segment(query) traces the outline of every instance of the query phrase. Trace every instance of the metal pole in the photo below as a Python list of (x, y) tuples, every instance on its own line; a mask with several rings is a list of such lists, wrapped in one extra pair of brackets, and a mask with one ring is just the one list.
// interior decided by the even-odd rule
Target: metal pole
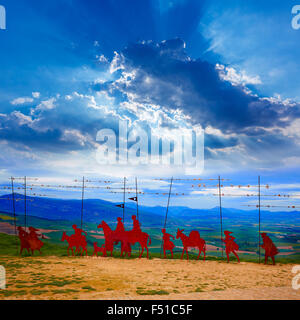
[[(171, 180), (169, 192), (167, 206), (165, 218), (164, 225), (164, 230), (166, 227), (167, 219), (169, 207), (171, 193), (173, 181), (173, 177), (172, 176)], [(163, 238), (162, 236), (161, 246), (160, 257), (161, 257), (163, 245)]]
[(261, 245), (260, 239), (261, 225), (261, 189), (260, 180), (260, 176), (258, 176), (258, 200), (259, 216), (259, 232), (258, 237), (259, 237), (258, 241), (259, 245), (259, 264), (261, 261), (261, 249), (260, 245)]
[(84, 193), (85, 183), (85, 179), (83, 176), (82, 185), (82, 199), (81, 214), (81, 230), (83, 226), (83, 214), (84, 198)]
[(124, 177), (124, 186), (123, 201), (123, 224), (125, 224), (125, 201), (126, 189), (125, 191), (126, 185), (126, 177)]
[(221, 240), (222, 253), (222, 257), (224, 256), (223, 251), (224, 251), (223, 248), (223, 243), (222, 241), (223, 233), (222, 216), (222, 208), (221, 191), (221, 180), (219, 175), (218, 179), (219, 183), (219, 199), (220, 215), (220, 224)]
[(137, 178), (135, 178), (136, 188), (136, 197), (137, 201), (136, 202), (137, 206), (136, 210), (137, 209), (137, 218), (139, 221), (139, 210), (138, 209), (139, 209), (138, 205), (139, 207), (138, 200), (138, 193), (137, 189), (138, 191), (137, 182)]
[[(137, 182), (137, 177), (135, 178), (136, 190), (136, 205), (137, 215), (137, 219), (140, 223), (139, 216), (139, 212), (138, 208), (139, 210), (138, 205), (139, 207), (138, 200), (138, 193), (137, 189), (138, 191)], [(140, 253), (140, 244), (139, 246), (139, 255)]]
[(26, 204), (27, 200), (27, 179), (25, 175), (24, 180), (24, 224), (25, 230), (26, 232), (27, 224), (27, 202)]
[(14, 225), (16, 241), (16, 249), (18, 255), (18, 243), (17, 232), (16, 219), (15, 206), (15, 202), (14, 185), (14, 179), (15, 178), (11, 177), (11, 183), (12, 193), (13, 209)]

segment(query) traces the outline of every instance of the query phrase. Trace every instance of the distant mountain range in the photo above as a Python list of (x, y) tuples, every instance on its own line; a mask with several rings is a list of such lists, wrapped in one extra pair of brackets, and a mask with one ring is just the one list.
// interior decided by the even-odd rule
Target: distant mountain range
[[(51, 220), (79, 221), (81, 216), (81, 200), (44, 198), (27, 196), (27, 215)], [(123, 209), (116, 207), (115, 203), (99, 199), (86, 199), (84, 202), (84, 209), (83, 213), (85, 222), (99, 222), (103, 220), (112, 221), (116, 221), (116, 218), (123, 215)], [(219, 220), (219, 207), (208, 209), (193, 209), (182, 206), (170, 206), (168, 216), (169, 221), (176, 219), (176, 221), (186, 221), (203, 220), (207, 219), (214, 220)], [(156, 225), (162, 225), (165, 217), (166, 207), (157, 206), (153, 207), (139, 206), (139, 212), (140, 218), (143, 224)], [(300, 221), (300, 214), (298, 211), (280, 212), (273, 212), (262, 210), (261, 213), (264, 222), (269, 221), (273, 223), (278, 223), (282, 222), (295, 224)], [(240, 220), (246, 220), (253, 223), (257, 222), (258, 210), (244, 210), (229, 208), (222, 208), (222, 212), (224, 220), (229, 219), (236, 222)], [(11, 194), (0, 196), (0, 211), (11, 213), (13, 209), (11, 198)], [(24, 215), (24, 196), (21, 194), (16, 194), (16, 198), (21, 200), (15, 202), (16, 210), (17, 215)], [(131, 221), (131, 215), (136, 213), (136, 207), (134, 203), (127, 203), (125, 210), (125, 220)]]

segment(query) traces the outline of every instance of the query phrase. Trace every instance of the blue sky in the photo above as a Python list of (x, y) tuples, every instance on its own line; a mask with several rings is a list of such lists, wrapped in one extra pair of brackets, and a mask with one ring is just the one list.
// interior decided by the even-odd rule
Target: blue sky
[[(205, 170), (201, 176), (210, 178), (221, 175), (239, 183), (255, 183), (258, 174), (264, 177), (264, 181), (274, 185), (274, 191), (289, 185), (291, 192), (298, 189), (300, 158), (299, 140), (300, 134), (300, 75), (300, 31), (291, 28), (293, 1), (234, 1), (164, 0), (140, 1), (104, 0), (100, 1), (56, 0), (45, 2), (30, 0), (1, 0), (0, 4), (5, 6), (7, 14), (7, 30), (0, 30), (0, 111), (1, 179), (3, 183), (10, 175), (70, 179), (80, 176), (138, 176), (147, 179), (153, 176), (175, 176), (179, 173), (171, 167), (157, 170), (137, 166), (133, 168), (118, 167), (107, 169), (97, 163), (95, 156), (97, 131), (103, 128), (117, 129), (119, 119), (125, 119), (135, 126), (154, 129), (176, 128), (180, 130), (201, 126), (205, 133)], [(157, 189), (151, 183), (148, 188)]]

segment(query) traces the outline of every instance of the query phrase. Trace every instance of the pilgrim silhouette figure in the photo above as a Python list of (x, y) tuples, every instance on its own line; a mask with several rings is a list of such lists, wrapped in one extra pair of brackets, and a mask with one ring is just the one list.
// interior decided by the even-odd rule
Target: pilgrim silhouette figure
[(279, 251), (271, 239), (265, 232), (261, 233), (261, 236), (263, 240), (263, 244), (261, 245), (260, 245), (265, 251), (265, 260), (264, 264), (267, 264), (268, 258), (270, 257), (273, 263), (274, 266), (275, 264), (275, 254), (276, 256), (279, 252)]
[(30, 246), (30, 250), (31, 250), (33, 256), (35, 250), (39, 251), (40, 255), (41, 253), (41, 247), (45, 244), (38, 238), (40, 237), (44, 238), (42, 234), (38, 234), (39, 230), (35, 228), (30, 226), (29, 229), (28, 241)]
[(67, 235), (65, 231), (64, 231), (62, 236), (61, 241), (66, 241), (68, 242), (68, 246), (67, 251), (68, 249), (68, 256), (70, 248), (73, 256), (74, 254), (73, 248), (76, 247), (75, 254), (79, 252), (81, 252), (81, 256), (85, 252), (87, 256), (87, 244), (86, 237), (87, 233), (81, 229), (76, 227), (78, 226), (74, 224), (72, 227), (74, 229), (74, 233), (70, 236)]
[[(114, 237), (118, 239), (121, 239), (121, 257), (123, 257), (123, 253), (129, 257), (131, 256), (131, 246), (127, 238), (124, 225), (121, 217), (118, 217), (117, 220), (118, 221), (116, 229), (114, 233)], [(116, 243), (114, 244), (119, 244), (119, 240), (118, 240), (114, 242)]]
[(141, 229), (140, 224), (136, 217), (136, 215), (132, 215), (133, 224), (133, 228), (132, 231), (136, 233), (140, 233), (142, 232)]
[(18, 229), (18, 236), (20, 240), (20, 248), (21, 246), (20, 252), (20, 256), (25, 248), (29, 254), (31, 250), (32, 256), (36, 250), (40, 252), (41, 255), (41, 247), (45, 244), (38, 238), (41, 237), (44, 239), (44, 236), (41, 234), (36, 232), (40, 231), (39, 230), (33, 227), (28, 227), (29, 232), (27, 231), (23, 228), (19, 226), (17, 229)]
[(118, 221), (117, 226), (115, 231), (116, 233), (121, 232), (125, 232), (125, 228), (123, 222), (122, 223), (122, 218), (120, 217), (118, 217), (117, 220)]
[(18, 236), (20, 240), (20, 256), (25, 248), (29, 254), (30, 253), (29, 248), (30, 250), (30, 245), (28, 241), (28, 238), (29, 234), (20, 226), (17, 227), (18, 231)]
[(73, 224), (75, 225), (72, 225), (73, 230), (74, 228), (74, 232), (75, 236), (79, 239), (78, 240), (82, 239), (81, 240), (85, 239), (85, 236), (87, 236), (87, 233), (81, 229), (76, 226), (78, 225)]
[(230, 234), (234, 233), (227, 230), (224, 231), (225, 237), (225, 239), (222, 238), (222, 240), (225, 244), (225, 250), (227, 258), (227, 262), (229, 263), (229, 254), (232, 252), (235, 256), (237, 258), (238, 262), (240, 262), (239, 258), (236, 252), (237, 250), (238, 252), (239, 248), (238, 244), (234, 241), (235, 239), (236, 238), (230, 235)]
[(173, 242), (169, 239), (172, 238), (174, 241), (175, 239), (176, 238), (172, 235), (168, 233), (166, 233), (166, 229), (164, 228), (162, 229), (163, 237), (163, 244), (164, 258), (166, 258), (166, 251), (170, 251), (171, 253), (171, 258), (173, 258), (173, 250), (175, 246)]

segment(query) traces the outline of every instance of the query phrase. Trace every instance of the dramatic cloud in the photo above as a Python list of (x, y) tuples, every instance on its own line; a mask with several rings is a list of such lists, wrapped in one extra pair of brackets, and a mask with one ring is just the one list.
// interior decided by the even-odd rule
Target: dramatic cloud
[[(15, 106), (23, 104), (22, 111), (16, 110), (10, 113), (0, 115), (0, 140), (11, 143), (10, 147), (23, 148), (34, 153), (61, 154), (71, 158), (74, 152), (85, 152), (89, 154), (95, 151), (98, 145), (96, 138), (97, 131), (103, 128), (112, 128), (118, 135), (118, 120), (127, 120), (131, 130), (154, 129), (164, 133), (166, 129), (204, 128), (205, 132), (205, 150), (206, 168), (234, 168), (238, 166), (246, 169), (253, 166), (264, 168), (272, 166), (294, 166), (300, 156), (298, 140), (299, 136), (298, 123), (300, 119), (299, 105), (291, 100), (283, 100), (279, 97), (261, 97), (255, 91), (255, 85), (261, 85), (260, 77), (250, 76), (231, 67), (193, 59), (185, 53), (185, 42), (179, 38), (160, 42), (146, 41), (130, 45), (121, 52), (115, 52), (110, 62), (100, 51), (96, 59), (101, 62), (101, 73), (94, 72), (88, 77), (94, 79), (92, 85), (86, 83), (86, 88), (80, 92), (70, 92), (64, 95), (58, 94), (39, 100), (28, 98), (17, 98), (11, 102)], [(36, 99), (40, 99), (41, 94), (35, 91), (31, 95)], [(62, 163), (59, 159), (54, 159), (55, 163)]]
[[(242, 158), (242, 163), (246, 165), (257, 163), (262, 166), (267, 165), (279, 165), (287, 155), (294, 157), (299, 154), (296, 139), (287, 139), (287, 132), (293, 131), (295, 127), (295, 119), (299, 118), (300, 112), (299, 104), (289, 100), (283, 100), (279, 97), (264, 97), (256, 94), (254, 85), (260, 85), (262, 80), (257, 76), (249, 76), (244, 71), (240, 73), (233, 68), (219, 64), (214, 65), (200, 59), (194, 60), (185, 53), (185, 43), (179, 38), (158, 43), (149, 41), (131, 45), (121, 52), (115, 54), (110, 66), (110, 72), (115, 76), (115, 80), (95, 84), (95, 90), (106, 93), (112, 97), (118, 97), (121, 106), (126, 106), (138, 118), (143, 117), (144, 110), (150, 110), (150, 106), (159, 106), (159, 110), (169, 110), (180, 111), (185, 120), (194, 125), (201, 125), (206, 131), (206, 158), (224, 159), (224, 151), (230, 162)], [(218, 130), (218, 134), (210, 132), (210, 128)], [(156, 119), (153, 114), (149, 113), (149, 118)], [(162, 122), (168, 126), (171, 122)]]
[(245, 89), (245, 84), (256, 84), (260, 83), (259, 77), (249, 77), (244, 73), (240, 75), (233, 69), (219, 65), (215, 66), (207, 62), (199, 60), (194, 60), (186, 55), (184, 42), (180, 38), (159, 43), (145, 42), (129, 46), (121, 53), (116, 53), (110, 68), (111, 72), (122, 71), (123, 77), (117, 81), (106, 84), (112, 94), (122, 93), (133, 98), (136, 103), (151, 103), (173, 109), (182, 109), (192, 118), (194, 123), (198, 123), (205, 127), (209, 125), (216, 127), (228, 132), (242, 132), (248, 128), (256, 126), (270, 127), (275, 126), (287, 126), (290, 119), (299, 115), (299, 105), (295, 108), (277, 101), (276, 102), (258, 97)]

